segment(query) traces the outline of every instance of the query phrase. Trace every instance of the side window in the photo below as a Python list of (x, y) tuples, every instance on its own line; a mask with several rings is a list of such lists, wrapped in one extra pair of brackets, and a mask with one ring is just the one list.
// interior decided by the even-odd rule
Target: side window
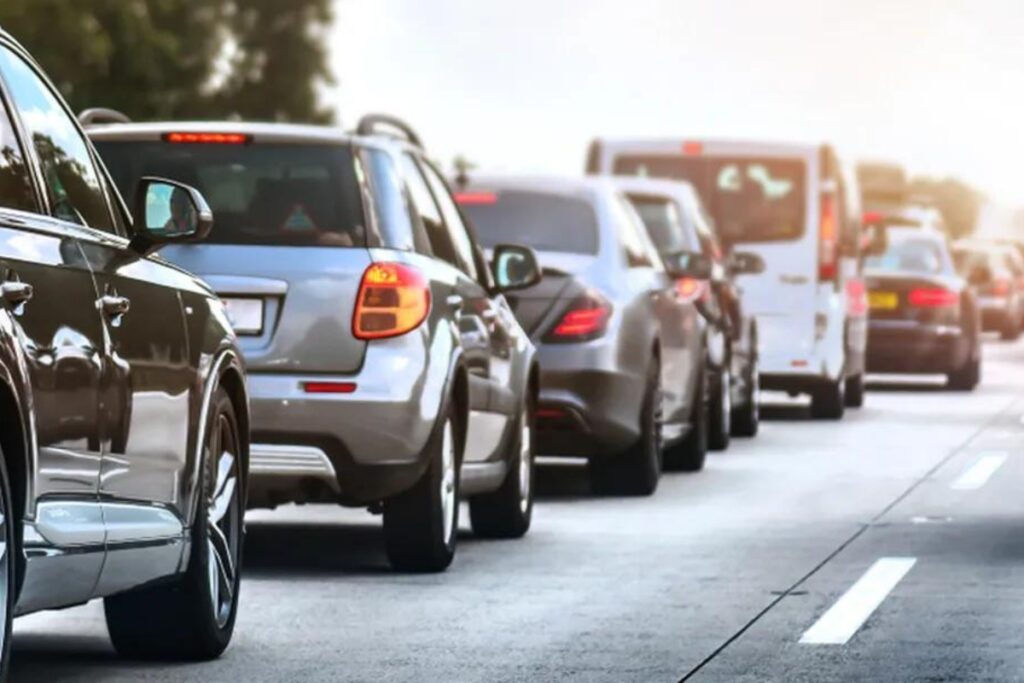
[(0, 101), (0, 207), (32, 212), (39, 211), (32, 188), (28, 167), (13, 128), (12, 122), (4, 105)]
[(407, 154), (401, 154), (400, 159), (401, 173), (406, 182), (414, 204), (426, 230), (433, 254), (455, 267), (460, 268), (455, 248), (445, 227), (440, 209), (435, 201), (427, 184), (414, 159)]
[(102, 230), (113, 232), (112, 221), (100, 174), (90, 154), (88, 144), (54, 94), (26, 62), (6, 48), (0, 47), (0, 73), (6, 81), (13, 101), (38, 157), (53, 215), (60, 219)]
[(416, 251), (430, 256), (432, 252), (423, 224), (414, 213), (410, 198), (403, 182), (390, 156), (382, 150), (368, 149), (363, 151), (363, 157), (370, 176), (370, 182), (373, 192), (373, 206), (384, 246), (395, 249)]
[(428, 182), (439, 205), (446, 225), (462, 269), (475, 280), (479, 280), (474, 253), (473, 242), (469, 235), (467, 228), (457, 207), (444, 181), (432, 166), (428, 164), (421, 164)]
[(652, 258), (653, 247), (646, 238), (645, 231), (638, 216), (625, 198), (620, 195), (616, 195), (611, 203), (613, 212), (612, 217), (619, 235), (619, 240), (623, 247), (627, 258), (627, 263), (630, 268), (639, 267), (652, 267), (657, 258)]

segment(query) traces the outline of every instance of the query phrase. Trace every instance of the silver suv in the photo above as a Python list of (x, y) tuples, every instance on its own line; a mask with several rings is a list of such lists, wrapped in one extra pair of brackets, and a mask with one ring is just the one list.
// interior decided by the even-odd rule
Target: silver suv
[(534, 285), (540, 277), (535, 255), (525, 247), (508, 246), (496, 248), (492, 272), (440, 173), (430, 164), (414, 131), (394, 118), (371, 115), (351, 135), (334, 128), (277, 124), (183, 123), (93, 125), (88, 130), (118, 186), (130, 192), (140, 177), (157, 174), (202, 188), (218, 218), (206, 243), (165, 249), (162, 255), (202, 276), (224, 300), (246, 357), (252, 401), (251, 506), (332, 501), (383, 512), (388, 557), (397, 569), (438, 572), (450, 565), (455, 549), (460, 494), (469, 498), (474, 531), (489, 537), (519, 537), (528, 530), (532, 511), (533, 427), (537, 377), (533, 347), (506, 302), (502, 292)]

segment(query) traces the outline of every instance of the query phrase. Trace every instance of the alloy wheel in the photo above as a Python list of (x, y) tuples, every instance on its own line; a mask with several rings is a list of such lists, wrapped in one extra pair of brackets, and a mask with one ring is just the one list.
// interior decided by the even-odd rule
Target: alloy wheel
[(529, 510), (532, 493), (533, 467), (533, 427), (529, 408), (527, 406), (522, 413), (521, 420), (522, 426), (520, 440), (519, 469), (520, 510), (524, 514)]
[(238, 436), (228, 416), (222, 414), (217, 418), (211, 437), (210, 455), (216, 457), (215, 470), (208, 496), (207, 532), (208, 554), (208, 577), (211, 600), (217, 626), (222, 628), (228, 623), (233, 609), (242, 536), (238, 468)]
[(444, 540), (446, 545), (450, 545), (454, 537), (457, 511), (456, 470), (455, 442), (452, 422), (450, 419), (445, 422), (442, 445), (442, 475), (440, 479), (440, 498), (443, 517)]

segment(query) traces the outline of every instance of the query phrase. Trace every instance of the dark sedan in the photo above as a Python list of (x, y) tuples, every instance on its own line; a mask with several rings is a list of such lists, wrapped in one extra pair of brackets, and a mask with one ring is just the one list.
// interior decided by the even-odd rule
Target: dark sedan
[(888, 231), (888, 247), (882, 255), (869, 257), (865, 265), (870, 313), (867, 371), (879, 373), (899, 373), (946, 374), (950, 389), (971, 390), (979, 383), (981, 361), (980, 338), (981, 325), (976, 297), (966, 281), (957, 274), (945, 239), (941, 234), (912, 229), (893, 228)]

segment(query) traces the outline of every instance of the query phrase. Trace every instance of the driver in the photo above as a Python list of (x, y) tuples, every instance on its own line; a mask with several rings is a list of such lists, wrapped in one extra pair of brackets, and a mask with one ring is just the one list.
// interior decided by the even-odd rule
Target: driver
[(167, 235), (184, 235), (192, 233), (195, 229), (197, 222), (195, 209), (187, 192), (180, 188), (175, 188), (172, 193), (170, 203), (170, 217), (165, 224), (163, 230)]

